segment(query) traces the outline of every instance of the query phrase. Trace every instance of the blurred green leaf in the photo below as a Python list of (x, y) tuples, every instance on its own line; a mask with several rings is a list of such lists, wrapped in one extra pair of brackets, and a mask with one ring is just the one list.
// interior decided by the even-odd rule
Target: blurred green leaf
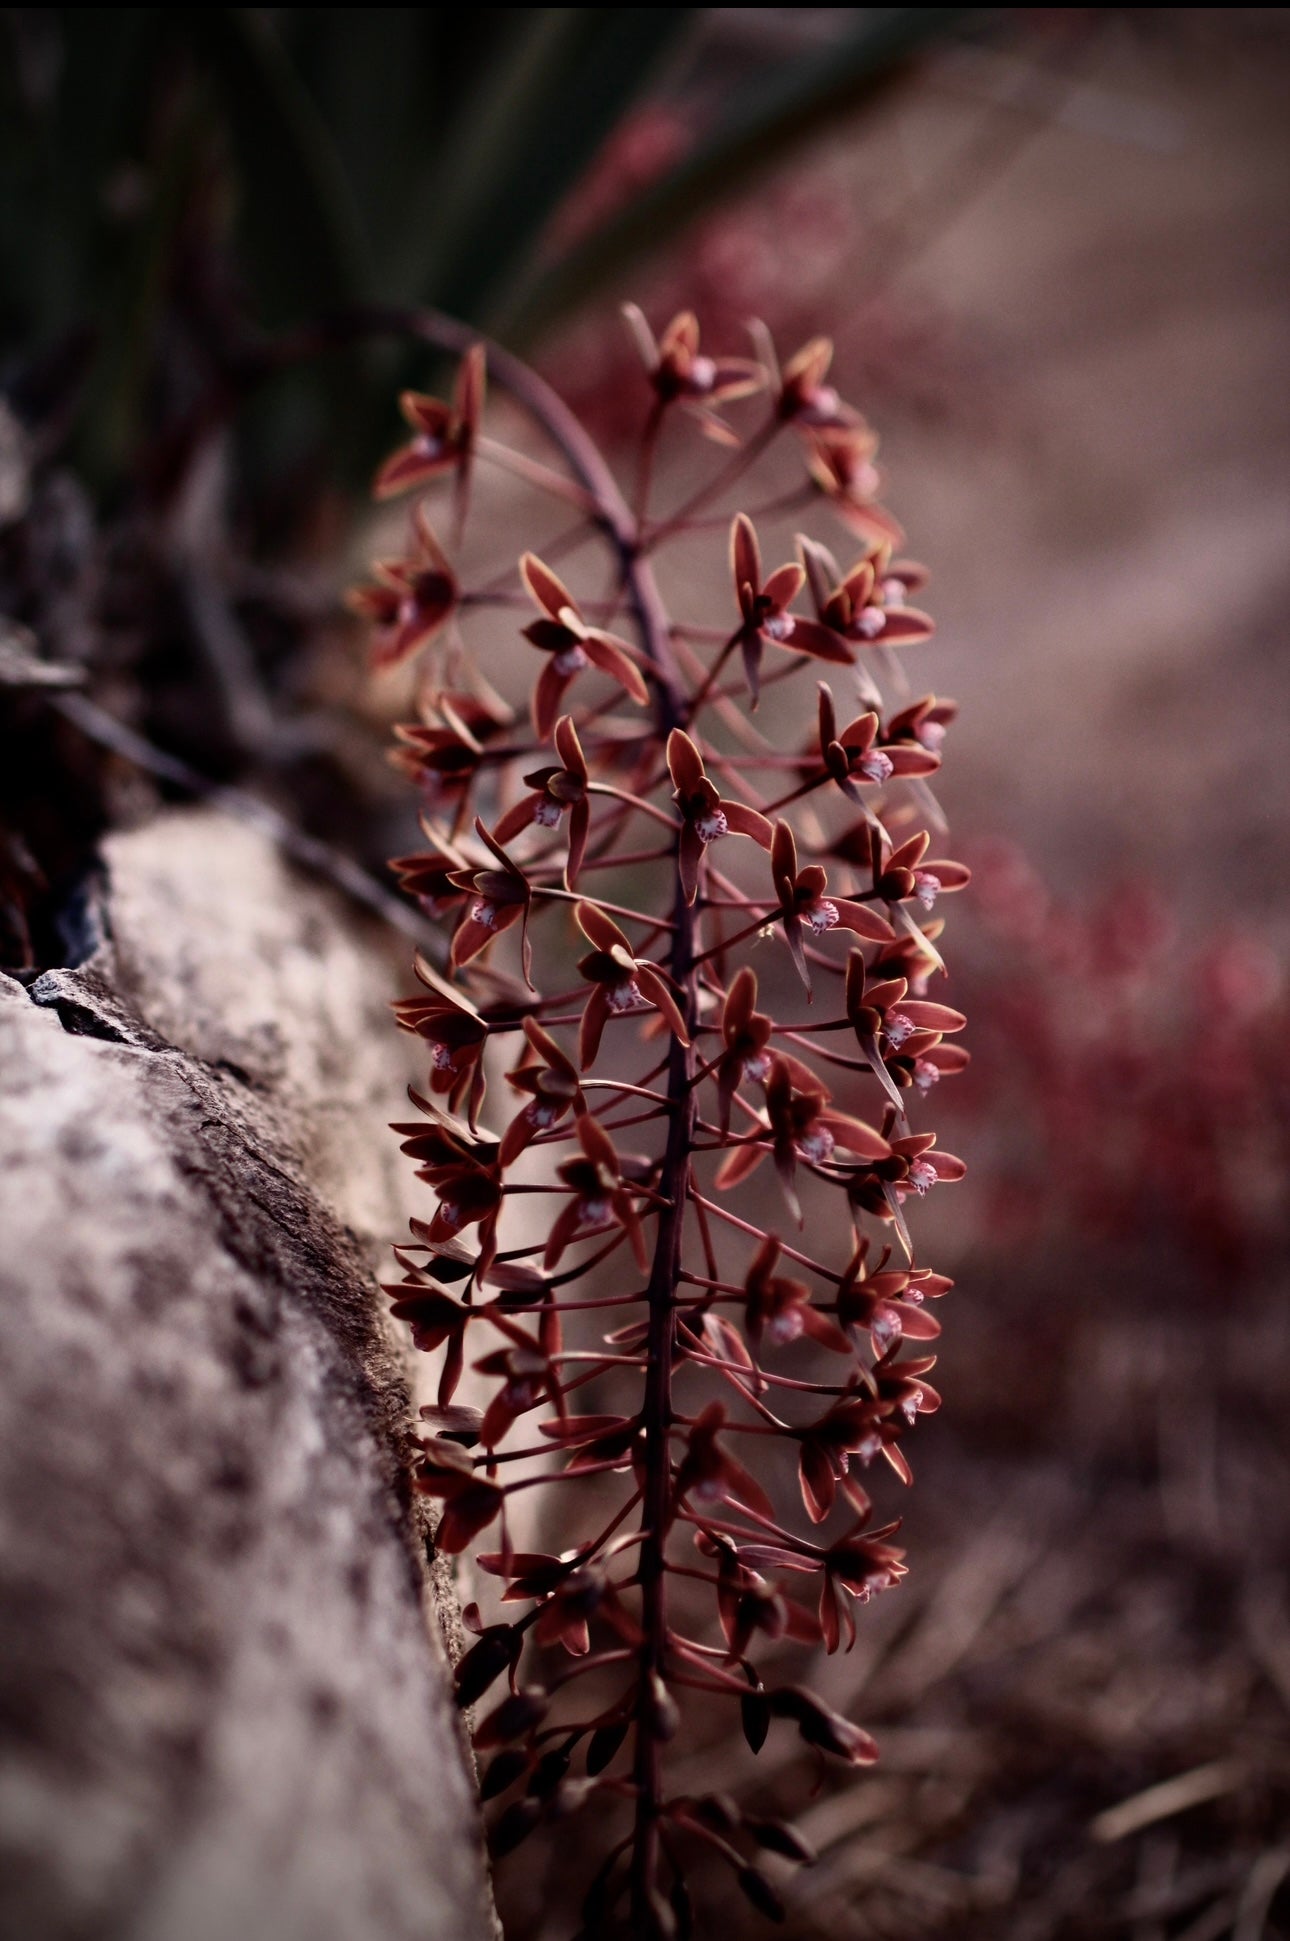
[(463, 88), (443, 131), (438, 165), (420, 205), (407, 211), (408, 255), (396, 283), (462, 317), (481, 322), (492, 315), (524, 268), (545, 223), (677, 43), (695, 9), (694, 8), (529, 9), (497, 60)]
[[(727, 79), (720, 125), (699, 149), (551, 268), (537, 257), (551, 221), (703, 12), (698, 8), (241, 8), (0, 9), (0, 333), (21, 364), (82, 333), (99, 347), (81, 402), (93, 474), (106, 483), (127, 471), (141, 442), (215, 377), (246, 326), (292, 323), (357, 299), (427, 301), (515, 337), (586, 300), (634, 258), (838, 115), (877, 96), (922, 48), (971, 9), (831, 9), (832, 46), (777, 66), (752, 84)], [(363, 469), (389, 430), (389, 400), (413, 353), (368, 345), (337, 366), (278, 378), (271, 397), (243, 415), (248, 477), (273, 478), (325, 442), (331, 464)], [(701, 94), (713, 95), (712, 59), (703, 56)], [(434, 381), (419, 357), (417, 381)]]
[(949, 30), (973, 16), (976, 8), (855, 9), (855, 29), (828, 47), (804, 56), (741, 90), (731, 102), (720, 128), (679, 164), (545, 272), (534, 276), (506, 313), (503, 326), (511, 338), (522, 341), (592, 295), (637, 256), (658, 245), (699, 212), (781, 159), (786, 150), (818, 135), (831, 121), (874, 99), (901, 78), (912, 59)]
[(299, 8), (281, 11), (276, 19), (281, 42), (325, 127), (362, 225), (372, 294), (388, 295), (385, 270), (405, 242), (410, 183), (419, 182), (438, 143), (448, 53), (439, 8), (380, 7), (364, 9), (361, 15), (339, 8)]
[(122, 166), (133, 160), (156, 41), (156, 9), (79, 10), (74, 32), (67, 29), (67, 9), (5, 9), (0, 22), (0, 297), (7, 320), (47, 336), (66, 329), (83, 311), (95, 312), (119, 249), (120, 221), (113, 215), (112, 198)]
[(265, 321), (295, 321), (305, 312), (364, 294), (368, 285), (367, 243), (361, 216), (325, 121), (283, 47), (265, 9), (244, 8), (193, 9), (189, 17), (196, 49), (207, 55), (212, 80), (219, 93), (233, 140), (239, 183), (238, 225)]

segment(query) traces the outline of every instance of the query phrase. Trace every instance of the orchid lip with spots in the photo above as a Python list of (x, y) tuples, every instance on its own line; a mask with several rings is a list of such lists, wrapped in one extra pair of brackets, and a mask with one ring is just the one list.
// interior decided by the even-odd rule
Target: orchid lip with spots
[[(576, 1812), (587, 1827), (588, 1933), (664, 1938), (685, 1918), (687, 1867), (713, 1855), (763, 1913), (779, 1905), (760, 1850), (802, 1858), (806, 1847), (747, 1807), (732, 1769), (727, 1791), (695, 1798), (672, 1780), (701, 1704), (725, 1705), (754, 1753), (770, 1730), (796, 1729), (814, 1757), (867, 1766), (875, 1743), (801, 1683), (813, 1650), (850, 1648), (857, 1609), (898, 1586), (906, 1565), (871, 1497), (909, 1484), (911, 1432), (940, 1402), (927, 1380), (947, 1280), (920, 1260), (906, 1210), (964, 1172), (918, 1120), (927, 1092), (965, 1067), (961, 1013), (928, 994), (945, 974), (940, 909), (969, 872), (929, 849), (940, 816), (931, 792), (956, 704), (910, 686), (933, 621), (910, 602), (927, 581), (877, 494), (874, 433), (838, 390), (823, 337), (783, 360), (759, 325), (748, 354), (712, 354), (688, 311), (657, 332), (631, 305), (626, 318), (641, 355), (641, 461), (631, 497), (582, 428), (530, 369), (482, 343), (465, 350), (450, 400), (403, 394), (411, 437), (378, 473), (378, 496), (412, 495), (406, 557), (381, 561), (351, 604), (371, 624), (378, 667), (419, 655), (418, 719), (400, 727), (394, 765), (423, 792), (425, 849), (397, 861), (399, 882), (443, 927), (443, 949), (417, 959), (419, 994), (396, 1005), (397, 1021), (427, 1046), (429, 1089), (397, 1131), (432, 1204), (398, 1249), (392, 1311), (439, 1365), (437, 1404), (426, 1407), (414, 1485), (439, 1506), (438, 1550), (474, 1549), (501, 1594), (455, 1671), (460, 1704), (475, 1707), (497, 1856)], [(497, 467), (580, 522), (556, 567), (530, 550), (469, 582), (438, 540), (444, 487), (458, 529)], [(760, 468), (780, 447), (799, 471), (793, 515), (830, 533), (799, 532), (790, 558), (766, 562), (754, 517)], [(680, 450), (697, 429), (723, 454), (676, 503), (658, 503), (656, 449)], [(714, 532), (708, 573), (726, 625), (690, 618), (672, 548), (684, 537), (688, 564)], [(501, 381), (546, 450), (540, 458), (482, 435), (490, 385)], [(535, 651), (528, 726), (497, 697), (503, 657)], [(516, 1547), (518, 1503), (537, 1488), (560, 1546), (547, 1555)], [(491, 1397), (481, 1410), (453, 1400), (468, 1366)], [(898, 656), (906, 685), (892, 704), (879, 686)]]

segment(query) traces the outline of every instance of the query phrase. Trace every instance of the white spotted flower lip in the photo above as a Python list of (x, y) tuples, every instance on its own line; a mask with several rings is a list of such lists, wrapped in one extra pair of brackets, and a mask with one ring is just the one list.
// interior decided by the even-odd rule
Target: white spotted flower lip
[(839, 922), (839, 911), (836, 903), (823, 896), (816, 896), (800, 907), (801, 921), (817, 936), (837, 926)]

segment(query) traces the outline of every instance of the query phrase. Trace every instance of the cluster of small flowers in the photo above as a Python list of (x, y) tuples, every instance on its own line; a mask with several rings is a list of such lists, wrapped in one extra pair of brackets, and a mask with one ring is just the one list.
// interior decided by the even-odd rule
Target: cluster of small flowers
[[(451, 402), (405, 395), (411, 439), (379, 473), (381, 497), (451, 481), (460, 528), (480, 461), (504, 466), (576, 511), (563, 550), (600, 538), (615, 565), (608, 598), (580, 598), (533, 553), (483, 587), (464, 588), (419, 498), (408, 550), (352, 595), (384, 667), (428, 648), (418, 720), (400, 729), (395, 761), (422, 792), (425, 847), (395, 863), (402, 884), (450, 938), (443, 964), (418, 959), (419, 993), (396, 1008), (431, 1057), (418, 1120), (396, 1127), (437, 1205), (400, 1249), (393, 1312), (443, 1365), (415, 1480), (443, 1506), (435, 1542), (451, 1555), (495, 1529), (498, 1546), (477, 1559), (528, 1612), (515, 1622), (484, 1623), (456, 1673), (466, 1707), (505, 1677), (509, 1690), (476, 1727), (488, 1795), (516, 1794), (493, 1829), (498, 1851), (597, 1797), (631, 1816), (590, 1887), (588, 1931), (610, 1933), (621, 1904), (634, 1934), (673, 1934), (683, 1922), (685, 1856), (697, 1841), (728, 1861), (753, 1904), (774, 1913), (777, 1896), (747, 1846), (807, 1858), (791, 1828), (746, 1817), (728, 1798), (668, 1794), (663, 1759), (685, 1693), (732, 1699), (754, 1752), (777, 1717), (794, 1722), (807, 1745), (856, 1765), (875, 1757), (871, 1739), (796, 1683), (767, 1682), (752, 1660), (759, 1644), (854, 1641), (854, 1608), (905, 1574), (894, 1521), (876, 1526), (863, 1472), (878, 1457), (908, 1483), (904, 1438), (939, 1399), (928, 1380), (946, 1278), (916, 1260), (905, 1206), (964, 1170), (909, 1118), (910, 1103), (965, 1066), (961, 1014), (927, 995), (941, 962), (937, 904), (969, 880), (962, 864), (929, 854), (940, 813), (930, 789), (955, 704), (907, 690), (897, 656), (933, 633), (913, 599), (926, 580), (878, 497), (874, 434), (829, 383), (830, 345), (816, 339), (781, 367), (764, 332), (751, 359), (708, 356), (689, 313), (656, 338), (636, 310), (627, 315), (646, 367), (640, 476), (634, 509), (579, 425), (530, 371), (478, 345), (463, 357)], [(728, 542), (729, 618), (719, 627), (671, 617), (656, 570), (671, 540), (715, 527)], [(513, 614), (540, 662), (523, 725), (466, 655), (462, 629), (475, 613)], [(649, 514), (655, 449), (680, 418), (695, 422), (723, 452), (710, 478), (665, 516)], [(754, 519), (826, 506), (859, 554), (845, 570), (819, 540), (798, 535), (795, 559), (766, 571)], [(556, 447), (552, 466), (484, 436), (485, 375), (506, 384)], [(538, 1485), (557, 1495), (569, 1543), (556, 1555), (514, 1548), (515, 1494)], [(720, 513), (779, 440), (798, 442), (801, 485), (766, 508)], [(830, 673), (789, 746), (770, 739), (763, 696), (813, 670)], [(714, 1633), (691, 1637), (668, 1608), (678, 1577), (710, 1587)], [(806, 1529), (774, 1494), (777, 1451), (794, 1456)], [(512, 1045), (509, 1110), (486, 1116), (489, 1066)], [(778, 1179), (783, 1219), (739, 1189), (768, 1159)], [(603, 1310), (621, 1320), (596, 1348), (567, 1345), (566, 1334)], [(838, 1210), (799, 1244), (805, 1206), (832, 1188)], [(481, 1410), (455, 1400), (468, 1355), (490, 1398)], [(580, 1410), (574, 1392), (592, 1383), (602, 1407)], [(801, 994), (760, 1008), (786, 977)], [(819, 1592), (810, 1606), (792, 1588), (813, 1576)], [(899, 706), (886, 706), (878, 682), (905, 690)], [(573, 930), (586, 944), (570, 983)]]

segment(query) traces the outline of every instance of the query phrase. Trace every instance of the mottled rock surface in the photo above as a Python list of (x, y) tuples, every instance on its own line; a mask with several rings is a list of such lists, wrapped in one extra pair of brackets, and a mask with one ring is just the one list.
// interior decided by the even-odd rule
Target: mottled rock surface
[(402, 1353), (385, 1331), (372, 1274), (379, 1239), (400, 1225), (389, 1119), (404, 1077), (385, 1006), (397, 974), (332, 897), (295, 877), (258, 836), (208, 813), (174, 815), (108, 844), (103, 942), (82, 968), (49, 972), (28, 989), (0, 977), (0, 1929), (37, 1940), (125, 1935), (136, 1941), (474, 1940), (494, 1933), (473, 1790), (449, 1694), (441, 1592), (429, 1579), (404, 1479), (409, 1410)]

